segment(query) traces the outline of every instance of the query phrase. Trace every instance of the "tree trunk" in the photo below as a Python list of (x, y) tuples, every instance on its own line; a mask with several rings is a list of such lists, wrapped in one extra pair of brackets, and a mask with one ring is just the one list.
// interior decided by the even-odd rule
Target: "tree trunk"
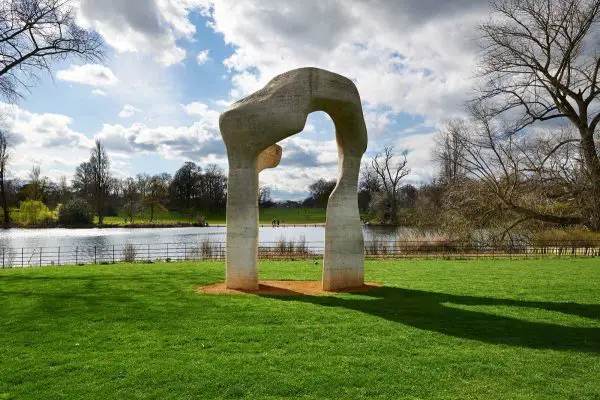
[(99, 220), (99, 225), (102, 226), (103, 224), (104, 217), (103, 212), (103, 198), (102, 200), (103, 194), (102, 196), (101, 190), (98, 191), (97, 208), (97, 212)]
[(594, 140), (594, 131), (582, 130), (580, 133), (582, 138), (581, 142), (586, 168), (590, 178), (592, 189), (590, 201), (591, 206), (588, 217), (589, 222), (588, 225), (593, 231), (600, 231), (600, 159), (598, 155)]
[(390, 220), (391, 224), (396, 225), (397, 225), (398, 218), (397, 207), (397, 200), (396, 187), (392, 190), (390, 202), (391, 207), (390, 212)]
[(4, 220), (3, 224), (4, 228), (9, 228), (10, 226), (10, 215), (7, 203), (5, 185), (4, 178), (4, 174), (3, 171), (0, 177), (0, 191), (1, 203), (3, 210)]

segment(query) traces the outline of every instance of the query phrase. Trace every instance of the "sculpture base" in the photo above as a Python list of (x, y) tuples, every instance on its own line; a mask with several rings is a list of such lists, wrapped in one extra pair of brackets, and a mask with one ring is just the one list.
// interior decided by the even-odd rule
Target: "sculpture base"
[(262, 281), (257, 289), (233, 289), (227, 288), (226, 283), (220, 283), (199, 287), (195, 290), (199, 293), (210, 294), (230, 294), (234, 295), (249, 294), (261, 295), (282, 296), (315, 295), (324, 295), (336, 293), (363, 293), (382, 286), (381, 284), (375, 283), (370, 283), (364, 284), (358, 287), (342, 289), (334, 291), (324, 290), (321, 281)]

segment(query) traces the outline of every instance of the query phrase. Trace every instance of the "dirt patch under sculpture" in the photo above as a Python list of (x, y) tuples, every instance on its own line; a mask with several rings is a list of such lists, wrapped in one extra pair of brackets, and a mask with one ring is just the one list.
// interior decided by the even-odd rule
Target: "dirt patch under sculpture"
[(240, 295), (247, 294), (262, 295), (285, 296), (312, 295), (322, 295), (338, 293), (363, 293), (375, 288), (383, 286), (381, 284), (373, 283), (369, 283), (359, 287), (346, 289), (335, 292), (330, 292), (322, 290), (322, 283), (319, 281), (264, 281), (260, 283), (258, 290), (246, 290), (228, 289), (225, 282), (199, 287), (195, 290), (199, 293), (210, 294), (221, 294)]

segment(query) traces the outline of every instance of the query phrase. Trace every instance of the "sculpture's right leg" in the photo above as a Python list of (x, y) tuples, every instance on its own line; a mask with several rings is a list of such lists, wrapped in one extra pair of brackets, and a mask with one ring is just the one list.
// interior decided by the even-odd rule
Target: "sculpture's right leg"
[(258, 266), (258, 175), (256, 168), (256, 159), (240, 166), (230, 168), (228, 180), (227, 213), (226, 278), (226, 287), (232, 289), (255, 290), (259, 287)]

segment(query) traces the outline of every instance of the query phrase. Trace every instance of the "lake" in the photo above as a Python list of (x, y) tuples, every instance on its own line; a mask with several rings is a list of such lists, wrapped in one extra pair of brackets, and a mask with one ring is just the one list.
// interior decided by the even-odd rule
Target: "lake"
[[(70, 247), (116, 246), (127, 244), (164, 244), (168, 243), (183, 244), (196, 244), (208, 239), (215, 243), (225, 241), (226, 227), (190, 227), (188, 228), (120, 228), (64, 229), (60, 228), (44, 229), (13, 229), (0, 231), (0, 248)], [(297, 241), (304, 237), (307, 243), (316, 246), (323, 245), (325, 234), (325, 226), (316, 226), (304, 227), (297, 226), (293, 227), (259, 227), (259, 239), (261, 243), (271, 243), (276, 242), (281, 238)], [(363, 226), (365, 241), (378, 240), (394, 240), (401, 232), (407, 232), (406, 228), (371, 226)]]

